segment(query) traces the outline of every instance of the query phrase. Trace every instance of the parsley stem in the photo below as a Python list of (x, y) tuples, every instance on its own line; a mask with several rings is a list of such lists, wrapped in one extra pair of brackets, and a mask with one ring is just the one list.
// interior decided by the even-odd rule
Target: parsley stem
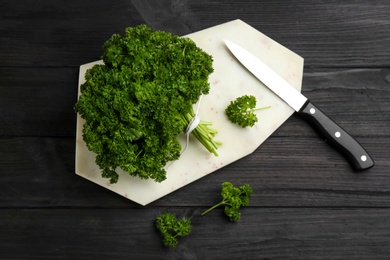
[(224, 199), (223, 201), (211, 207), (205, 211), (201, 213), (201, 216), (204, 216), (205, 215), (214, 209), (222, 205), (228, 205), (228, 204)]
[[(194, 136), (209, 152), (215, 154), (213, 155), (218, 156), (218, 154), (216, 150), (222, 143), (213, 140), (214, 136), (219, 132), (215, 129), (208, 127), (212, 124), (209, 122), (203, 121), (201, 120), (197, 127), (190, 133), (194, 135)], [(183, 115), (182, 116), (183, 129), (185, 129), (195, 115), (195, 114), (192, 108), (187, 114)]]
[(271, 107), (272, 106), (267, 106), (265, 107), (255, 108), (247, 110), (248, 111), (243, 111), (242, 114), (250, 114), (250, 113), (258, 111), (267, 109)]
[(258, 111), (267, 109), (271, 107), (272, 106), (265, 106), (267, 107), (262, 107), (253, 109), (252, 111)]

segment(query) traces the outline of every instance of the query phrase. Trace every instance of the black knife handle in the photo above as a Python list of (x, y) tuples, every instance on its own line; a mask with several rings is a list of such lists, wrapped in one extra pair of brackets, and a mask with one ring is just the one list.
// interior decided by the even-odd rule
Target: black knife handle
[(301, 109), (298, 113), (304, 119), (316, 130), (318, 134), (322, 136), (325, 140), (327, 142), (337, 150), (347, 159), (355, 171), (360, 171), (368, 169), (374, 166), (374, 161), (367, 152), (357, 141), (338, 125), (334, 122), (321, 111), (310, 102), (308, 100), (305, 105)]

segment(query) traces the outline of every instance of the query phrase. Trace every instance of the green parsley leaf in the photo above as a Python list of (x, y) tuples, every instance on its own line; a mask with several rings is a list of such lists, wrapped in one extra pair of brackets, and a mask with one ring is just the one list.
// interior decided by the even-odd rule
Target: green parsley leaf
[(230, 221), (235, 222), (239, 222), (241, 215), (238, 210), (242, 207), (249, 206), (249, 198), (252, 193), (252, 188), (248, 183), (238, 187), (234, 187), (232, 183), (228, 182), (223, 182), (221, 191), (222, 201), (213, 206), (202, 213), (201, 212), (202, 217), (214, 209), (220, 206), (224, 206), (224, 212), (228, 217)]
[(227, 108), (226, 108), (225, 112), (227, 116), (230, 121), (239, 125), (243, 127), (248, 127), (246, 126), (252, 127), (258, 120), (258, 119), (255, 113), (256, 111), (266, 109), (270, 107), (270, 106), (260, 108), (256, 108), (256, 98), (251, 95), (244, 95), (231, 102)]
[(163, 237), (162, 241), (165, 246), (170, 247), (176, 247), (178, 244), (178, 237), (183, 237), (189, 235), (192, 229), (192, 225), (190, 219), (186, 217), (184, 217), (179, 220), (177, 219), (176, 215), (169, 213), (165, 213), (158, 216), (155, 221), (156, 228), (158, 229)]

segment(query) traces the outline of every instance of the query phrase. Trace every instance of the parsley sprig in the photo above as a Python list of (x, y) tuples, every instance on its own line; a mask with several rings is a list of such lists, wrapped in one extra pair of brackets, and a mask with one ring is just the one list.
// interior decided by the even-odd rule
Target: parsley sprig
[(239, 125), (243, 127), (248, 127), (246, 126), (252, 127), (258, 120), (257, 115), (254, 113), (257, 111), (267, 109), (271, 107), (269, 106), (258, 108), (256, 108), (256, 98), (251, 95), (244, 95), (231, 102), (225, 111), (227, 116), (230, 121)]
[(163, 244), (168, 247), (176, 247), (178, 244), (178, 237), (183, 237), (189, 235), (192, 229), (192, 225), (190, 219), (186, 217), (184, 217), (178, 220), (175, 214), (169, 213), (165, 213), (158, 216), (155, 221), (156, 228), (159, 230), (163, 237)]
[(239, 222), (241, 214), (238, 210), (242, 207), (249, 206), (249, 198), (252, 193), (252, 188), (248, 183), (238, 187), (234, 187), (231, 182), (223, 182), (221, 191), (222, 201), (213, 206), (200, 214), (203, 216), (219, 206), (224, 206), (224, 213), (228, 216), (230, 221), (235, 222)]
[[(249, 198), (252, 193), (252, 189), (250, 185), (246, 184), (236, 187), (235, 188), (231, 182), (222, 182), (222, 192), (221, 190), (222, 201), (213, 206), (202, 213), (201, 216), (203, 216), (216, 208), (220, 206), (224, 206), (224, 212), (229, 218), (230, 222), (239, 222), (241, 215), (238, 209), (249, 205)], [(178, 244), (178, 237), (188, 236), (192, 229), (190, 218), (184, 217), (178, 220), (175, 214), (169, 213), (165, 213), (157, 216), (155, 220), (155, 225), (160, 232), (163, 238), (163, 244), (168, 247), (176, 247)]]

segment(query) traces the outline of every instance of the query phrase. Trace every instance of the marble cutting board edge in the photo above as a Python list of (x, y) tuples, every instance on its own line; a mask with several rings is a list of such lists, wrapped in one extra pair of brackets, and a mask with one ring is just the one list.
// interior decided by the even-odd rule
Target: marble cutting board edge
[[(190, 144), (181, 157), (167, 168), (167, 179), (161, 183), (157, 183), (151, 180), (144, 180), (130, 176), (119, 169), (119, 182), (111, 185), (108, 180), (101, 177), (100, 169), (95, 163), (95, 154), (88, 150), (82, 138), (83, 119), (77, 114), (76, 149), (76, 174), (144, 206), (231, 163), (252, 153), (279, 127), (295, 112), (290, 107), (259, 81), (250, 74), (232, 55), (224, 44), (223, 39), (230, 40), (251, 51), (299, 91), (301, 87), (303, 72), (303, 58), (268, 37), (241, 20), (235, 20), (184, 36), (192, 39), (202, 49), (213, 56), (213, 62), (214, 72), (209, 76), (210, 93), (202, 98), (199, 113), (202, 120), (213, 122), (213, 127), (219, 131), (215, 139), (224, 143), (218, 150), (219, 157), (214, 156), (206, 151), (196, 140), (190, 137)], [(259, 121), (253, 128), (242, 128), (233, 124), (226, 118), (224, 111), (230, 101), (245, 94), (256, 96), (258, 106), (271, 106), (271, 108), (258, 112)], [(85, 81), (84, 76), (86, 70), (96, 64), (102, 64), (102, 60), (80, 65), (79, 86)], [(184, 144), (184, 135), (179, 137), (179, 141)], [(226, 176), (226, 181), (235, 181)]]

